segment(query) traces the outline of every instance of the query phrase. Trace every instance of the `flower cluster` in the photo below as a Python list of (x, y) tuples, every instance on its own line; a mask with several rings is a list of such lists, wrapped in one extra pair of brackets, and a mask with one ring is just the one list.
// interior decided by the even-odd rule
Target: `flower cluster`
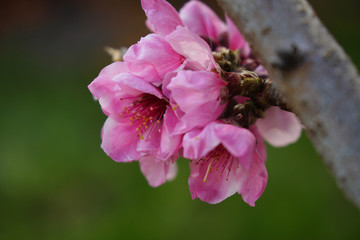
[(267, 182), (267, 172), (265, 167), (266, 151), (262, 138), (276, 146), (283, 146), (297, 140), (301, 131), (301, 126), (295, 115), (270, 104), (260, 104), (256, 96), (264, 96), (262, 88), (251, 95), (245, 88), (246, 84), (234, 85), (234, 81), (249, 81), (265, 83), (267, 72), (252, 55), (248, 45), (230, 18), (226, 17), (226, 23), (219, 19), (214, 12), (201, 2), (195, 0), (188, 2), (178, 13), (166, 0), (140, 0), (148, 19), (146, 23), (152, 32), (128, 49), (121, 62), (115, 62), (103, 69), (98, 76), (89, 86), (91, 93), (99, 101), (103, 111), (108, 117), (103, 127), (101, 148), (115, 161), (122, 162), (139, 161), (141, 170), (150, 185), (156, 187), (175, 177), (177, 169), (176, 162), (180, 155), (190, 160), (191, 174), (189, 178), (189, 186), (192, 198), (198, 198), (209, 203), (215, 204), (236, 193), (240, 194), (245, 202), (252, 207), (263, 192)]

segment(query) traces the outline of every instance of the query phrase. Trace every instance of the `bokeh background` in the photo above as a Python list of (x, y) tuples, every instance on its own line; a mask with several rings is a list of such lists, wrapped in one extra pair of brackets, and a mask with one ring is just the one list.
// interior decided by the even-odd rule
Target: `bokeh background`
[[(360, 212), (342, 194), (322, 160), (317, 154), (304, 133), (299, 142), (288, 147), (276, 149), (268, 146), (268, 156), (267, 167), (269, 174), (268, 186), (254, 209), (245, 204), (238, 194), (217, 205), (212, 205), (191, 199), (187, 184), (189, 169), (187, 160), (179, 160), (179, 174), (175, 180), (155, 189), (148, 186), (136, 162), (127, 164), (113, 162), (100, 148), (100, 131), (105, 117), (87, 89), (87, 85), (94, 79), (102, 68), (111, 62), (109, 56), (102, 50), (105, 45), (116, 47), (129, 46), (148, 33), (144, 24), (145, 16), (140, 5), (140, 0), (70, 0), (58, 1), (36, 0), (9, 0), (0, 2), (0, 143), (0, 239), (327, 239), (360, 239)], [(360, 2), (356, 0), (331, 1), (327, 0), (312, 0), (311, 3), (322, 20), (358, 66), (360, 66)], [(178, 10), (186, 1), (169, 0)], [(215, 1), (204, 1), (222, 15)]]

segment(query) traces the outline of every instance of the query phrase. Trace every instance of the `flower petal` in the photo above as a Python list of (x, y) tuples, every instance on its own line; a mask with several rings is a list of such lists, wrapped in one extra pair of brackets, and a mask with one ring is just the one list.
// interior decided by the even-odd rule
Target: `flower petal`
[(141, 170), (148, 182), (152, 187), (157, 187), (161, 185), (168, 179), (175, 177), (176, 173), (176, 167), (170, 165), (174, 165), (174, 163), (171, 163), (163, 161), (156, 159), (156, 157), (152, 155), (148, 155), (143, 157), (139, 160)]
[[(157, 129), (153, 130), (151, 129), (152, 127), (151, 125), (146, 132), (142, 133), (145, 138), (146, 139), (140, 139), (137, 144), (137, 151), (151, 154), (155, 154), (159, 149), (160, 148), (161, 134)], [(148, 135), (151, 135), (151, 137), (147, 138)], [(156, 129), (157, 126), (156, 125), (158, 124), (154, 124)]]
[[(184, 57), (175, 52), (167, 42), (161, 36), (154, 34), (150, 34), (143, 38), (137, 43), (131, 46), (127, 52), (124, 57), (124, 61), (129, 63), (130, 68), (133, 73), (151, 82), (161, 81), (166, 73), (173, 71), (181, 66), (185, 59)], [(153, 66), (157, 72), (155, 75), (152, 68), (147, 66)]]
[(180, 108), (185, 112), (187, 112), (198, 107), (195, 105), (201, 105), (210, 102), (219, 102), (220, 89), (227, 84), (217, 77), (217, 75), (211, 72), (201, 71), (192, 71), (184, 70), (179, 72), (176, 76), (172, 78), (167, 88), (171, 91), (171, 97), (178, 103)]
[(240, 32), (237, 27), (233, 22), (227, 15), (226, 17), (227, 29), (229, 37), (229, 48), (233, 50), (242, 50), (243, 54), (247, 57), (250, 53), (250, 48), (248, 44), (245, 40), (243, 36)]
[(215, 132), (215, 128), (217, 125), (217, 123), (213, 122), (204, 127), (203, 129), (196, 129), (189, 132), (184, 135), (183, 140), (183, 146), (184, 150), (183, 154), (185, 158), (194, 159), (200, 159), (206, 155), (221, 143), (219, 139)]
[(98, 99), (104, 95), (107, 94), (111, 93), (118, 90), (118, 87), (116, 83), (113, 79), (119, 74), (123, 72), (129, 72), (129, 69), (127, 63), (121, 62), (115, 62), (111, 64), (102, 69), (97, 78), (96, 78), (90, 83), (88, 87), (90, 91), (96, 99)]
[(294, 142), (299, 138), (301, 134), (302, 126), (295, 114), (290, 112), (284, 111), (277, 107), (270, 107), (265, 113), (265, 119), (258, 119), (256, 123), (257, 128), (262, 137), (272, 145), (278, 147), (287, 145)]
[(179, 26), (170, 34), (166, 36), (166, 39), (170, 44), (175, 51), (186, 58), (188, 62), (188, 67), (195, 70), (210, 70), (214, 69), (217, 65), (214, 59), (210, 48), (206, 42), (197, 35), (191, 32), (187, 29), (183, 27)]
[(260, 65), (253, 71), (259, 76), (268, 76), (268, 73), (266, 69), (261, 65)]
[(171, 181), (176, 177), (178, 170), (177, 164), (175, 163), (171, 163), (170, 165), (169, 163), (169, 168), (167, 173), (166, 178), (167, 181)]
[(237, 192), (236, 171), (239, 169), (235, 167), (231, 168), (228, 173), (224, 174), (217, 172), (212, 168), (211, 173), (207, 173), (211, 167), (210, 162), (204, 163), (200, 163), (194, 159), (190, 164), (191, 174), (188, 181), (189, 185), (190, 192), (193, 199), (199, 198), (201, 200), (207, 202), (211, 204), (215, 204), (220, 202)]
[(154, 26), (153, 26), (149, 20), (148, 18), (145, 22), (145, 24), (147, 27), (151, 32), (155, 32)]
[(177, 72), (170, 72), (166, 74), (165, 74), (164, 78), (162, 82), (162, 92), (164, 95), (165, 96), (169, 99), (171, 98), (171, 92), (167, 87), (171, 81), (171, 79), (177, 75)]
[(248, 169), (243, 168), (238, 176), (238, 182), (240, 182), (239, 187), (238, 193), (242, 196), (243, 200), (251, 206), (255, 206), (255, 201), (261, 196), (265, 189), (267, 182), (268, 176), (266, 168), (263, 159), (261, 159), (259, 154), (254, 154), (252, 162), (251, 167)]
[(128, 162), (132, 161), (137, 160), (142, 156), (136, 149), (137, 143), (139, 139), (135, 133), (136, 131), (127, 124), (119, 122), (109, 117), (106, 121), (103, 127), (102, 136), (102, 141), (101, 146), (105, 153), (109, 156), (114, 160), (120, 162)]
[(141, 0), (141, 4), (143, 9), (154, 29), (156, 33), (158, 33), (162, 35), (166, 35), (170, 33), (175, 30), (178, 25), (183, 26), (183, 24), (178, 13), (171, 4), (164, 0)]
[(124, 107), (128, 107), (132, 102), (133, 100), (127, 98), (135, 97), (139, 96), (144, 93), (148, 93), (153, 95), (161, 99), (163, 96), (160, 91), (148, 82), (144, 80), (133, 74), (129, 73), (121, 72), (115, 76), (111, 81), (115, 83), (112, 92), (106, 93), (108, 94), (103, 94), (99, 100), (99, 102), (105, 114), (120, 121), (120, 113), (124, 112)]
[(169, 105), (164, 115), (163, 128), (162, 126), (160, 146), (159, 157), (160, 158), (165, 160), (167, 159), (174, 155), (178, 156), (178, 151), (181, 146), (182, 139), (183, 135), (172, 135), (173, 130), (178, 120), (173, 110)]
[(224, 109), (225, 104), (221, 105), (221, 101), (219, 97), (221, 88), (227, 84), (218, 78), (217, 75), (211, 72), (199, 71), (180, 71), (176, 76), (172, 78), (167, 88), (171, 91), (171, 98), (177, 103), (179, 107), (184, 113), (177, 128), (174, 132), (176, 134), (183, 133), (197, 127), (203, 127), (208, 123), (218, 118)]
[(251, 162), (255, 148), (256, 141), (253, 133), (246, 129), (227, 124), (218, 123), (215, 127), (215, 133), (221, 142), (224, 147), (234, 156), (238, 158), (240, 165), (245, 168), (250, 168)]
[(161, 99), (163, 98), (163, 96), (161, 92), (151, 84), (150, 83), (135, 75), (130, 73), (119, 73), (114, 79), (119, 85), (121, 87), (122, 91), (128, 94), (129, 95), (137, 95), (143, 93), (148, 93), (153, 95)]
[(128, 73), (129, 69), (127, 64), (123, 62), (114, 62), (102, 70), (99, 75), (89, 86), (90, 91), (91, 91), (95, 98), (99, 99), (99, 102), (104, 113), (108, 116), (112, 116), (118, 119), (117, 115), (119, 114), (119, 110), (124, 108), (122, 106), (127, 103), (119, 100), (125, 95), (135, 95), (140, 92), (136, 90), (134, 94), (134, 90), (128, 91), (124, 91), (115, 79), (120, 74), (124, 73)]
[(251, 126), (249, 129), (252, 133), (255, 136), (256, 140), (255, 154), (259, 154), (257, 155), (265, 162), (267, 157), (266, 148), (265, 144), (260, 134), (256, 128), (257, 127)]
[(195, 33), (200, 36), (205, 36), (210, 37), (214, 40), (217, 41), (219, 34), (225, 31), (225, 25), (215, 13), (206, 5), (199, 1), (190, 1), (185, 4), (179, 13), (184, 25), (188, 27), (190, 31)]
[(262, 142), (255, 147), (255, 137), (251, 131), (222, 123), (217, 121), (209, 124), (203, 129), (197, 129), (185, 134), (183, 139), (184, 157), (192, 159), (190, 164), (191, 172), (189, 179), (189, 185), (192, 198), (199, 198), (203, 201), (211, 203), (217, 203), (237, 192), (242, 195), (245, 202), (252, 206), (257, 199), (263, 192), (267, 181), (267, 174), (264, 162), (265, 161), (263, 152), (265, 149)]

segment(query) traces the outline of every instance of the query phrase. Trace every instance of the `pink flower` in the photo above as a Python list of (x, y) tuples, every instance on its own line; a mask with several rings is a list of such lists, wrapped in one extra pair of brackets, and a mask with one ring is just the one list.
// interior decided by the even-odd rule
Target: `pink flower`
[[(168, 100), (161, 92), (158, 88), (132, 73), (131, 73), (127, 63), (123, 62), (116, 62), (103, 69), (99, 75), (89, 86), (90, 91), (99, 101), (105, 113), (109, 116), (103, 127), (102, 136), (102, 148), (114, 161), (125, 162), (140, 160), (141, 169), (149, 181), (150, 185), (155, 186), (162, 184), (165, 180), (174, 175), (174, 163), (178, 155), (178, 151), (181, 141), (181, 136), (170, 136), (169, 129), (172, 129), (176, 123), (172, 109), (169, 105)], [(153, 177), (155, 173), (157, 177)]]
[(256, 201), (264, 191), (267, 181), (267, 172), (265, 166), (265, 148), (255, 129), (249, 130), (231, 125), (218, 122), (213, 122), (201, 129), (194, 130), (185, 134), (183, 141), (184, 153), (184, 157), (192, 159), (190, 164), (191, 172), (189, 179), (189, 185), (191, 194), (193, 199), (198, 198), (209, 203), (215, 204), (222, 201), (237, 192), (242, 195), (242, 197), (250, 206), (254, 206)]
[(249, 46), (230, 18), (226, 17), (226, 22), (221, 21), (212, 10), (202, 3), (194, 0), (189, 2), (180, 10), (180, 15), (166, 0), (140, 0), (148, 19), (146, 23), (153, 33), (146, 36), (130, 47), (123, 58), (125, 62), (116, 62), (104, 68), (99, 75), (89, 86), (90, 91), (99, 102), (103, 111), (108, 117), (103, 127), (101, 148), (114, 160), (120, 162), (139, 161), (141, 170), (151, 186), (158, 186), (176, 176), (176, 161), (181, 152), (185, 158), (191, 159), (189, 185), (192, 198), (197, 198), (210, 203), (217, 203), (237, 192), (252, 207), (263, 192), (267, 182), (267, 174), (265, 166), (266, 152), (260, 134), (270, 143), (276, 146), (283, 146), (295, 141), (301, 134), (301, 125), (294, 114), (282, 111), (277, 107), (269, 107), (265, 113), (266, 118), (255, 121), (262, 114), (255, 114), (248, 129), (238, 126), (233, 120), (228, 112), (235, 106), (237, 99), (252, 100), (253, 97), (234, 96), (229, 94), (231, 85), (224, 75), (226, 71), (238, 74), (243, 70), (248, 70), (256, 73), (263, 78), (267, 78), (267, 72), (252, 55)]

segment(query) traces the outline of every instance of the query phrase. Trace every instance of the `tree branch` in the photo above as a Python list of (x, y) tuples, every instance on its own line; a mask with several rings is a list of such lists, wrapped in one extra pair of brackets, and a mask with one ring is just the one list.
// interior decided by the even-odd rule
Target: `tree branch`
[(308, 135), (318, 152), (323, 158), (335, 177), (338, 185), (355, 204), (360, 208), (360, 158), (358, 152), (360, 148), (360, 78), (352, 62), (321, 23), (306, 0), (218, 0), (221, 6), (234, 21), (250, 44), (255, 55), (268, 71), (270, 77), (277, 85), (280, 92), (287, 100), (293, 110), (299, 117), (306, 128)]

